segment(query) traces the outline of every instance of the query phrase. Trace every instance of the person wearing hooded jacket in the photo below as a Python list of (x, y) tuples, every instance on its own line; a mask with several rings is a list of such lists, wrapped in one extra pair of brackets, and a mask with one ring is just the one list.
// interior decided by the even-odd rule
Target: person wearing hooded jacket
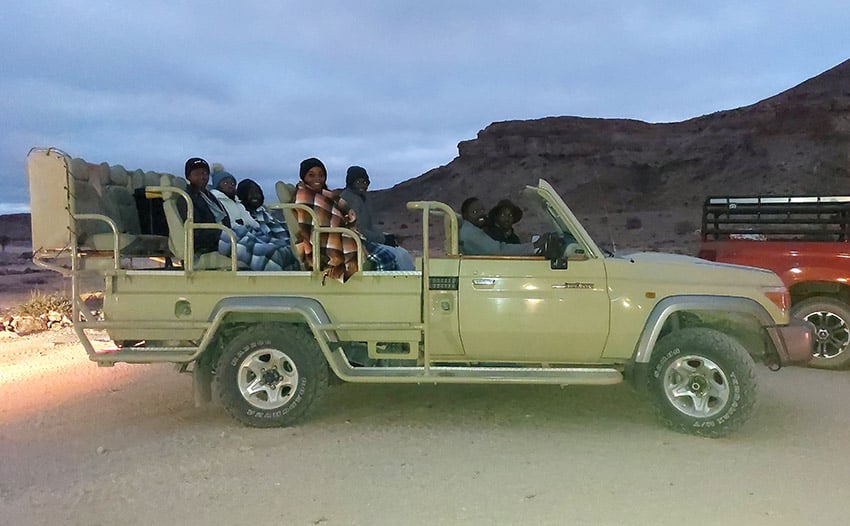
[(222, 166), (214, 163), (211, 178), (211, 192), (218, 200), (225, 209), (229, 218), (231, 225), (243, 225), (255, 229), (259, 227), (258, 222), (254, 219), (240, 200), (238, 200), (236, 190), (237, 188), (235, 176), (224, 170)]
[[(300, 270), (299, 256), (293, 249), (289, 232), (285, 224), (273, 218), (264, 207), (264, 195), (259, 185), (251, 179), (243, 179), (236, 188), (236, 196), (250, 215), (256, 227), (246, 224), (233, 224), (232, 229), (236, 238), (236, 253), (240, 266), (257, 271), (275, 271)], [(231, 239), (226, 235), (221, 235), (219, 242), (218, 252), (226, 256), (231, 254)]]

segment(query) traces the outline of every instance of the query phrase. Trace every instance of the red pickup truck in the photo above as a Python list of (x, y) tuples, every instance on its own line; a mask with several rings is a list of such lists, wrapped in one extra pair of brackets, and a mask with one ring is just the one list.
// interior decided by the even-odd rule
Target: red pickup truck
[(803, 197), (710, 197), (705, 200), (702, 219), (702, 243), (698, 256), (706, 260), (765, 268), (776, 273), (790, 291), (793, 316), (813, 323), (816, 328), (817, 344), (811, 366), (832, 369), (841, 369), (850, 366), (850, 196), (807, 196)]

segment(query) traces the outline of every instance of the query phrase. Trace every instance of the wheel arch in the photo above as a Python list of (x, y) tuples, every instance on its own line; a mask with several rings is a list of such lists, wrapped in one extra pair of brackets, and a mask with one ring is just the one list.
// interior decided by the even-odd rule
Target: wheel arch
[[(763, 306), (751, 298), (702, 295), (668, 296), (655, 306), (647, 319), (631, 360), (626, 364), (624, 373), (628, 382), (639, 392), (645, 393), (645, 381), (649, 374), (649, 363), (658, 340), (665, 334), (664, 329), (675, 330), (679, 316), (689, 313), (714, 314), (720, 319), (725, 319), (734, 322), (721, 329), (715, 324), (699, 324), (705, 327), (715, 329), (727, 333), (730, 327), (756, 324), (761, 327), (772, 326), (776, 323)], [(744, 347), (749, 349), (753, 342), (740, 342), (740, 334), (729, 335), (738, 340)], [(774, 334), (768, 331), (768, 337), (773, 338)], [(775, 342), (771, 341), (770, 345), (776, 346)], [(761, 334), (756, 335), (761, 339)]]
[(789, 287), (789, 292), (791, 296), (792, 305), (811, 298), (821, 296), (826, 296), (850, 304), (850, 285), (836, 281), (804, 281), (795, 283)]
[(774, 321), (765, 308), (753, 299), (742, 297), (733, 297), (702, 295), (690, 295), (688, 296), (674, 296), (665, 298), (656, 305), (648, 317), (635, 349), (634, 362), (640, 364), (645, 364), (649, 362), (654, 347), (662, 333), (662, 331), (676, 313), (700, 312), (719, 313), (726, 317), (740, 319), (742, 315), (763, 327), (775, 325)]
[(313, 298), (284, 296), (239, 296), (222, 299), (212, 310), (209, 317), (210, 326), (205, 334), (201, 345), (203, 355), (207, 355), (210, 349), (220, 348), (221, 344), (227, 341), (227, 327), (241, 327), (269, 323), (281, 323), (306, 326), (324, 352), (328, 347), (327, 342), (337, 341), (336, 332), (322, 328), (330, 323), (330, 319), (322, 304)]

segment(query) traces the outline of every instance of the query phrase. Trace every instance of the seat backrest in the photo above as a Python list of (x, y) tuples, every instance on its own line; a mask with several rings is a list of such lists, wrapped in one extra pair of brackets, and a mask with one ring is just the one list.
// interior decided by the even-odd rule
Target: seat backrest
[[(168, 243), (169, 249), (176, 258), (185, 262), (185, 244), (187, 240), (187, 233), (184, 221), (178, 209), (178, 200), (184, 199), (179, 193), (162, 190), (163, 210), (169, 230)], [(194, 270), (232, 269), (233, 262), (230, 257), (214, 252), (210, 252), (199, 255), (195, 254)], [(160, 178), (160, 187), (174, 187), (185, 191), (185, 180), (174, 177), (163, 173)], [(189, 202), (186, 206), (193, 206)]]
[(106, 214), (116, 221), (119, 232), (137, 235), (142, 234), (135, 199), (129, 187), (129, 177), (123, 166), (117, 165), (109, 168), (109, 182), (103, 189), (103, 203)]
[[(283, 204), (290, 204), (295, 202), (295, 186), (278, 180), (275, 184), (275, 189), (279, 202)], [(293, 209), (284, 209), (283, 212), (284, 219), (291, 235), (294, 240), (299, 229), (297, 218)]]
[[(163, 210), (169, 230), (169, 248), (176, 257), (181, 260), (185, 260), (185, 245), (186, 235), (184, 222), (179, 212), (177, 205), (178, 199), (182, 198), (177, 192), (162, 191), (163, 205)], [(164, 187), (173, 186), (172, 182), (172, 178), (165, 174), (161, 176), (159, 184)]]
[[(298, 254), (297, 239), (298, 241), (298, 233), (300, 229), (296, 214), (292, 208), (281, 210), (284, 220), (290, 235), (292, 249), (294, 254)], [(295, 186), (278, 180), (275, 184), (275, 191), (279, 201), (282, 204), (292, 204), (295, 200)]]
[[(71, 187), (70, 185), (69, 207), (72, 214), (98, 214), (107, 216), (119, 223), (118, 218), (111, 213), (108, 198), (104, 195), (109, 183), (109, 168), (106, 163), (98, 164), (89, 163), (79, 158), (73, 158), (69, 166)], [(94, 238), (102, 234), (112, 235), (112, 231), (108, 224), (102, 220), (84, 219), (76, 220), (76, 228), (77, 242), (84, 246), (91, 246)]]

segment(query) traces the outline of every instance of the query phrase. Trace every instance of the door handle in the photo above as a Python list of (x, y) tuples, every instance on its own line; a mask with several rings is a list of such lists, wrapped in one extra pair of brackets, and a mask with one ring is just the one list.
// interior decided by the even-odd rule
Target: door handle
[(477, 278), (472, 280), (473, 288), (491, 288), (496, 284), (496, 279), (492, 278)]

